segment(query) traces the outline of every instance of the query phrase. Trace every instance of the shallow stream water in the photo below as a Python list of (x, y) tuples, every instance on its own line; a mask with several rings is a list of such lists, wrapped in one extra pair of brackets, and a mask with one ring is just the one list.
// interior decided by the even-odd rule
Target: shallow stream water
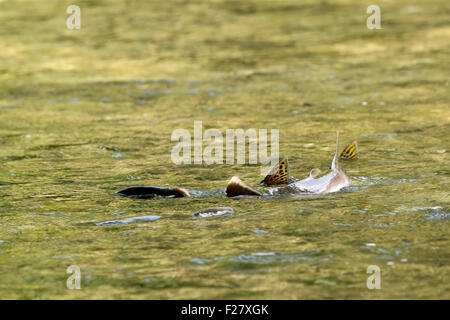
[[(448, 0), (382, 2), (382, 30), (366, 29), (366, 3), (350, 1), (222, 1), (181, 3), (169, 1), (79, 1), (83, 17), (81, 30), (67, 30), (64, 3), (0, 1), (0, 172), (0, 297), (34, 299), (126, 299), (245, 298), (249, 299), (362, 298), (450, 298), (450, 276), (449, 65), (450, 29)], [(205, 129), (216, 128), (225, 134), (226, 129), (279, 129), (281, 155), (289, 158), (291, 175), (303, 179), (312, 168), (328, 169), (334, 152), (336, 131), (340, 130), (340, 149), (353, 140), (359, 141), (360, 159), (339, 163), (354, 183), (340, 192), (318, 196), (230, 199), (221, 192), (230, 176), (237, 175), (254, 188), (262, 178), (259, 164), (177, 165), (171, 161), (171, 133), (179, 127), (192, 132), (195, 120), (201, 120)], [(133, 185), (173, 186), (212, 192), (206, 197), (143, 200), (122, 198), (114, 192)], [(81, 267), (81, 290), (66, 289), (67, 267), (73, 265)], [(233, 207), (234, 213), (206, 218), (193, 217), (194, 212), (217, 206)], [(369, 265), (381, 267), (381, 290), (369, 290), (366, 285)]]

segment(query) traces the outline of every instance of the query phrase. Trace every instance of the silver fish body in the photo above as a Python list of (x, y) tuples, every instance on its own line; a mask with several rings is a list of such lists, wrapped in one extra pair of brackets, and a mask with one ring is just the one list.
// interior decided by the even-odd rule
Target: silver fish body
[(308, 177), (299, 181), (283, 186), (267, 190), (268, 194), (274, 196), (278, 195), (301, 194), (324, 194), (338, 191), (345, 187), (350, 186), (350, 179), (343, 170), (337, 167), (337, 160), (339, 136), (339, 132), (337, 132), (336, 145), (336, 150), (330, 168), (330, 172), (325, 175), (318, 178), (313, 178), (312, 171)]
[(268, 194), (273, 196), (295, 194), (324, 194), (332, 192), (336, 192), (350, 185), (350, 179), (341, 168), (335, 168), (324, 176), (317, 178), (313, 178), (311, 175), (306, 178), (299, 181), (294, 182), (285, 186), (274, 188), (267, 190)]

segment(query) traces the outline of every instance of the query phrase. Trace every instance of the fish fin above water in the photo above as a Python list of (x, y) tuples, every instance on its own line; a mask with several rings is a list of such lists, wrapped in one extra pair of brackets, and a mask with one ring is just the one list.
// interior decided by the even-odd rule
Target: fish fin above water
[(261, 196), (262, 194), (258, 191), (252, 188), (247, 185), (236, 176), (234, 176), (228, 181), (226, 189), (226, 193), (228, 197), (232, 197), (242, 195), (254, 195)]
[(339, 157), (341, 159), (346, 160), (350, 160), (354, 159), (358, 157), (358, 148), (357, 143), (358, 142), (354, 141), (347, 145), (341, 153)]
[(339, 131), (337, 131), (336, 146), (335, 154), (333, 158), (332, 163), (330, 167), (331, 170), (336, 170), (337, 168), (336, 163), (338, 151), (339, 139)]
[(289, 166), (288, 159), (284, 158), (280, 160), (278, 164), (271, 169), (266, 177), (259, 183), (262, 185), (270, 186), (275, 185), (279, 185), (288, 184), (289, 182), (290, 175), (289, 174)]

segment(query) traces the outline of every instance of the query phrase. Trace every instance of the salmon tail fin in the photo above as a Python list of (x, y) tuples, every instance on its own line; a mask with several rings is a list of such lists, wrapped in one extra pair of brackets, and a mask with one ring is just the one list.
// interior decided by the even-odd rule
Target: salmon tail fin
[(358, 146), (356, 141), (354, 141), (345, 147), (341, 154), (340, 153), (339, 159), (347, 160), (351, 160), (357, 158), (358, 156)]
[(332, 170), (336, 170), (337, 168), (336, 162), (338, 153), (339, 137), (339, 131), (337, 131), (336, 146), (335, 154), (332, 161), (330, 169)]
[(282, 158), (277, 165), (273, 167), (265, 178), (258, 184), (267, 186), (278, 185), (288, 184), (290, 176), (289, 175), (289, 166), (288, 159), (286, 158)]

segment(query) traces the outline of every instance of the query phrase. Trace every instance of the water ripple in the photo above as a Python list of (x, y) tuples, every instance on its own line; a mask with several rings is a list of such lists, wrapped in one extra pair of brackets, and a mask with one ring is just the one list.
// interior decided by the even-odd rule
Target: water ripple
[(132, 217), (123, 219), (106, 221), (95, 224), (98, 226), (106, 226), (115, 225), (126, 224), (137, 221), (153, 221), (161, 218), (161, 216), (155, 215), (146, 215), (148, 216), (144, 216)]
[(317, 249), (313, 250), (294, 252), (263, 252), (251, 253), (250, 255), (242, 254), (235, 257), (229, 259), (230, 262), (250, 263), (257, 264), (265, 264), (275, 262), (279, 262), (283, 263), (287, 262), (308, 261), (328, 261), (332, 256), (321, 258), (315, 256), (321, 252)]

